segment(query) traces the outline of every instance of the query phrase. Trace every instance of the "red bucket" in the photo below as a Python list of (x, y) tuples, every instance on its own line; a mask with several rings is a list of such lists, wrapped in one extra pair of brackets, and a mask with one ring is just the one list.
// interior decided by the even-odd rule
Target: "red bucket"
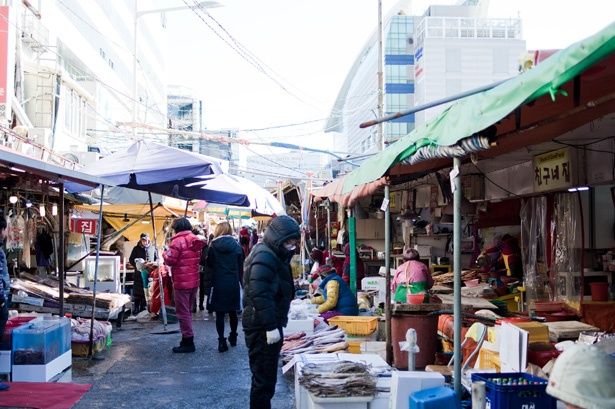
[(609, 286), (608, 282), (591, 282), (590, 285), (592, 301), (608, 301), (609, 295)]

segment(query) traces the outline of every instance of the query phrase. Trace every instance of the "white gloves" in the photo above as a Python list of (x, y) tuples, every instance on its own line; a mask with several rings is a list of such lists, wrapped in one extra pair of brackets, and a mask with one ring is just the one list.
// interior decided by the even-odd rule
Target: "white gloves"
[(266, 332), (266, 336), (267, 344), (271, 345), (272, 344), (279, 342), (281, 339), (281, 337), (279, 329), (275, 329)]

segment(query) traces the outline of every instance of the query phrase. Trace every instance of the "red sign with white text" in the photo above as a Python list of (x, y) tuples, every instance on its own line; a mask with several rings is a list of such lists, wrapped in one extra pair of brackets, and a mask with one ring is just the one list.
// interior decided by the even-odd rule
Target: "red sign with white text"
[(98, 223), (97, 219), (72, 218), (70, 221), (70, 231), (76, 233), (81, 233), (89, 235), (97, 235), (97, 223)]

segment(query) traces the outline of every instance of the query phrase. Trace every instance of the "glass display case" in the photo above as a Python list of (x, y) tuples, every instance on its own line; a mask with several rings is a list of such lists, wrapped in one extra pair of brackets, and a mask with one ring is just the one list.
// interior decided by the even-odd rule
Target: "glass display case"
[[(99, 261), (97, 279), (97, 291), (102, 292), (107, 291), (117, 293), (121, 292), (120, 283), (120, 256), (99, 255)], [(85, 259), (84, 278), (84, 285), (92, 290), (94, 278), (96, 258), (95, 256), (89, 256)]]

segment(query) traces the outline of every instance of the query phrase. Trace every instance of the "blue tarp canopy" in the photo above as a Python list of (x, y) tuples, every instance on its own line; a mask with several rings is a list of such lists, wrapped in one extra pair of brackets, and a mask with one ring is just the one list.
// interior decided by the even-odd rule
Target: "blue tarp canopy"
[(188, 188), (187, 185), (201, 181), (203, 177), (215, 175), (222, 175), (221, 160), (211, 157), (143, 140), (135, 143), (123, 151), (117, 152), (87, 166), (83, 169), (85, 173), (103, 178), (113, 185), (160, 194), (185, 200), (198, 199), (213, 203), (241, 206), (250, 206), (248, 195), (241, 192), (225, 190), (212, 190)]

